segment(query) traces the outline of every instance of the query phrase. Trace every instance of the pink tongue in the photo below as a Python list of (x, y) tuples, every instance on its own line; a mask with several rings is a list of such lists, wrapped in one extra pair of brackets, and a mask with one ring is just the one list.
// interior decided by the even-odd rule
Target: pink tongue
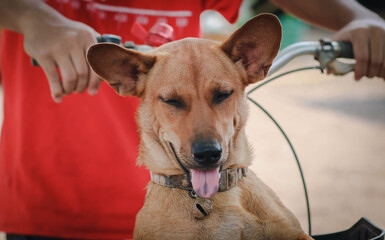
[(191, 174), (191, 180), (194, 191), (196, 192), (199, 197), (204, 198), (209, 198), (216, 194), (218, 190), (219, 186), (219, 167), (215, 169), (205, 170), (192, 169), (190, 170)]

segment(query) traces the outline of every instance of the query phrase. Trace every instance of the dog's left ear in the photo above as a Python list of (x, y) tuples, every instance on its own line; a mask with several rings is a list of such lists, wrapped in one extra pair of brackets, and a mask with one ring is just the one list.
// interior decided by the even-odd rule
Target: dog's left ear
[(255, 17), (250, 20), (230, 36), (228, 40), (221, 45), (221, 49), (227, 54), (234, 63), (240, 61), (247, 74), (247, 80), (246, 85), (256, 82), (265, 78), (272, 63), (279, 50), (282, 33), (281, 30), (281, 25), (277, 17), (271, 14), (263, 14)]
[(112, 87), (113, 87), (118, 94), (124, 96), (136, 96), (139, 98), (144, 89), (145, 84), (143, 76), (148, 73), (155, 63), (156, 57), (151, 55), (143, 54), (139, 52), (126, 49), (118, 45), (110, 43), (98, 43), (100, 44), (95, 44), (90, 47), (87, 52), (87, 61), (95, 73), (104, 80)]

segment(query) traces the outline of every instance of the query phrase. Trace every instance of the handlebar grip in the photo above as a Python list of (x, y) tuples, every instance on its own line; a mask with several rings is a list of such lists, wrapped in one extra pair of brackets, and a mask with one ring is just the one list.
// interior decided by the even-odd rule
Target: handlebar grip
[(113, 34), (104, 34), (102, 35), (98, 37), (97, 36), (97, 41), (98, 43), (107, 42), (118, 44), (121, 44), (121, 37)]
[[(96, 38), (98, 43), (107, 42), (115, 43), (117, 44), (121, 44), (121, 37), (113, 34), (104, 34)], [(31, 60), (33, 66), (40, 66), (38, 62), (33, 58)]]
[(341, 51), (339, 56), (337, 57), (343, 58), (354, 59), (354, 54), (352, 44), (349, 42), (344, 41), (340, 41), (338, 42), (341, 48)]

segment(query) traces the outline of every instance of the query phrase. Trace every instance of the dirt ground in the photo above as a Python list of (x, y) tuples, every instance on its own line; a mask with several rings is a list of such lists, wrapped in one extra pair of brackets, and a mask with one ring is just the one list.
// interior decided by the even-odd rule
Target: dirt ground
[[(347, 229), (363, 216), (367, 217), (381, 227), (385, 229), (385, 81), (378, 79), (364, 79), (359, 82), (354, 82), (352, 74), (342, 77), (332, 77), (323, 75), (317, 71), (310, 71), (291, 75), (258, 90), (251, 96), (272, 114), (284, 129), (295, 147), (301, 162), (308, 187), (312, 218), (313, 234), (329, 233)], [(276, 191), (283, 201), (299, 218), (303, 227), (307, 230), (307, 219), (304, 193), (295, 161), (288, 145), (279, 131), (265, 115), (254, 106), (250, 106), (250, 118), (247, 128), (250, 142), (254, 149), (255, 159), (252, 169), (271, 187)], [(303, 58), (290, 65), (288, 69), (313, 61), (308, 58)]]
[[(352, 74), (342, 77), (326, 76), (315, 70), (290, 75), (259, 89), (251, 96), (272, 114), (285, 130), (295, 147), (302, 165), (309, 193), (312, 218), (313, 234), (330, 233), (347, 229), (364, 216), (371, 220), (380, 227), (385, 228), (385, 82), (380, 79), (364, 79), (358, 82), (354, 81)], [(303, 228), (307, 231), (307, 217), (304, 193), (295, 161), (288, 145), (272, 122), (259, 110), (250, 104), (250, 117), (247, 128), (250, 143), (254, 149), (255, 160), (251, 168), (278, 194), (283, 202), (299, 218)], [(311, 57), (303, 57), (285, 67), (286, 71), (301, 66), (315, 64)], [(2, 113), (2, 96), (0, 102), (0, 113)]]
[[(285, 130), (296, 150), (302, 165), (308, 189), (312, 219), (312, 234), (330, 233), (348, 229), (364, 215), (381, 228), (385, 227), (385, 81), (377, 78), (354, 81), (352, 73), (342, 77), (328, 76), (316, 70), (311, 70), (286, 76), (259, 89), (250, 96), (268, 110)], [(252, 169), (277, 193), (288, 208), (292, 210), (299, 219), (304, 229), (308, 229), (305, 198), (299, 172), (289, 146), (282, 135), (267, 116), (254, 106), (250, 105), (250, 117), (247, 128), (250, 142), (254, 149), (255, 160)], [(283, 71), (317, 64), (311, 57), (301, 57), (285, 67)], [(312, 29), (304, 39), (314, 40), (330, 35), (328, 32)]]

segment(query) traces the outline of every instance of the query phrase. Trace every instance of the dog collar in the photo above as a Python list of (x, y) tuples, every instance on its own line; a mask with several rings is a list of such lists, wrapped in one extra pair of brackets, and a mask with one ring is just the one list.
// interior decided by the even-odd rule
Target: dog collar
[[(171, 188), (176, 188), (189, 191), (192, 191), (193, 189), (189, 174), (173, 175), (169, 176), (157, 174), (154, 174), (151, 170), (150, 172), (152, 181), (160, 185)], [(223, 192), (228, 190), (236, 186), (238, 182), (242, 177), (246, 175), (248, 168), (229, 168), (221, 171), (220, 172), (219, 188), (218, 191)]]

